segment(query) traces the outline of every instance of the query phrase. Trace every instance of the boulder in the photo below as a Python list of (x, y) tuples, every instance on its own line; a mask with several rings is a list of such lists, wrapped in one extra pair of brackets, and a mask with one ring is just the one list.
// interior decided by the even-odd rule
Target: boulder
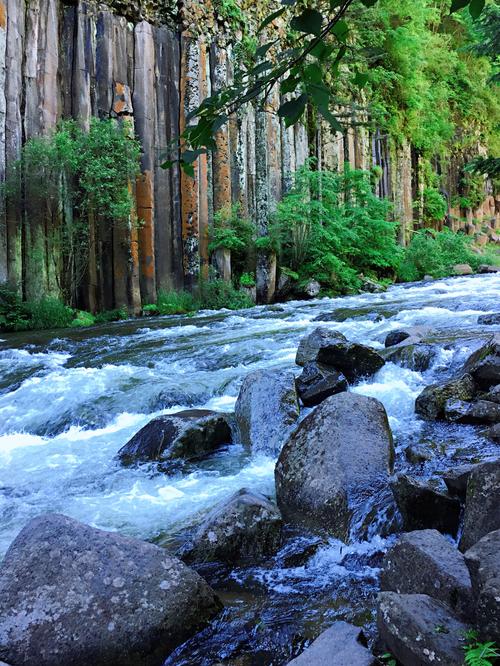
[(296, 384), (297, 392), (303, 404), (308, 407), (315, 406), (319, 404), (328, 397), (348, 389), (348, 384), (345, 376), (341, 373), (326, 366), (314, 362), (310, 362), (306, 364), (302, 373), (296, 380)]
[(500, 272), (500, 267), (495, 265), (482, 264), (478, 267), (477, 272), (483, 274)]
[(491, 387), (489, 391), (481, 396), (483, 398), (486, 400), (500, 404), (500, 384), (492, 387)]
[(310, 280), (304, 287), (301, 293), (303, 293), (304, 297), (309, 298), (315, 298), (319, 295), (321, 290), (321, 286), (319, 282), (315, 280)]
[(403, 519), (404, 531), (427, 529), (435, 529), (454, 536), (457, 534), (460, 514), (460, 503), (458, 499), (450, 496), (445, 492), (437, 489), (428, 483), (411, 478), (401, 473), (396, 476), (391, 485), (395, 500)]
[(500, 325), (500, 313), (492, 313), (490, 314), (480, 315), (477, 320), (479, 325)]
[(465, 553), (465, 560), (470, 572), (475, 603), (476, 623), (481, 639), (486, 641), (490, 640), (500, 644), (500, 530), (496, 530), (483, 537)]
[(450, 495), (458, 497), (465, 502), (468, 480), (472, 471), (476, 465), (472, 464), (464, 464), (446, 471), (443, 473), (442, 477)]
[(297, 352), (296, 363), (301, 366), (312, 360), (331, 367), (344, 374), (348, 381), (352, 382), (364, 376), (374, 375), (385, 363), (382, 357), (376, 351), (369, 347), (348, 341), (342, 334), (322, 328), (318, 328), (301, 341)]
[(468, 264), (464, 263), (465, 264), (457, 264), (453, 266), (453, 274), (463, 276), (468, 275), (472, 275), (473, 271), (472, 267)]
[(361, 277), (361, 291), (371, 293), (382, 293), (388, 290), (385, 285), (366, 277)]
[(452, 399), (467, 401), (472, 399), (475, 394), (475, 385), (471, 375), (465, 374), (458, 378), (428, 386), (420, 393), (415, 402), (415, 410), (417, 414), (426, 419), (436, 419), (443, 418), (446, 401)]
[(219, 612), (221, 605), (214, 592), (198, 574), (157, 546), (134, 539), (92, 528), (62, 515), (46, 514), (32, 520), (20, 533), (8, 550), (0, 570), (0, 655), (14, 664), (35, 664), (39, 666), (60, 666), (65, 663), (84, 666), (160, 666), (171, 651), (190, 637)]
[(315, 529), (323, 529), (346, 542), (349, 538), (351, 528), (359, 519), (359, 511), (365, 508), (367, 496), (376, 495), (387, 487), (394, 456), (392, 436), (384, 407), (377, 399), (348, 392), (344, 392), (328, 398), (303, 420), (283, 448), (278, 460), (275, 471), (278, 504), (284, 518), (290, 522)]
[(439, 352), (439, 348), (435, 345), (431, 344), (421, 343), (414, 344), (409, 342), (413, 339), (409, 338), (407, 340), (393, 348), (385, 357), (387, 362), (391, 362), (406, 368), (419, 372), (423, 372), (429, 368)]
[(396, 330), (388, 333), (385, 339), (384, 345), (386, 348), (391, 347), (397, 345), (407, 339), (411, 337), (411, 333), (407, 331), (403, 330)]
[(500, 404), (484, 400), (478, 400), (472, 403), (460, 400), (450, 399), (445, 402), (444, 413), (446, 420), (466, 424), (488, 424), (500, 422)]
[(118, 457), (123, 464), (130, 464), (148, 461), (173, 461), (181, 459), (193, 459), (211, 453), (223, 444), (231, 443), (232, 438), (231, 431), (228, 421), (228, 415), (206, 410), (199, 410), (193, 409), (155, 418), (145, 426), (126, 444), (118, 451)]
[(468, 480), (463, 530), (459, 546), (462, 551), (466, 551), (489, 532), (500, 529), (500, 460), (479, 464), (473, 469)]
[(463, 637), (468, 627), (454, 616), (445, 604), (424, 594), (399, 594), (392, 592), (380, 592), (378, 599), (377, 623), (381, 640), (397, 661), (405, 666), (457, 666), (463, 663), (464, 654), (462, 646)]
[(408, 461), (413, 464), (417, 464), (431, 460), (434, 456), (430, 449), (422, 445), (409, 445), (405, 450), (405, 456)]
[(486, 641), (494, 641), (498, 647), (500, 643), (500, 574), (495, 578), (489, 579), (482, 587), (476, 606), (476, 621), (478, 630), (481, 638)]
[(181, 553), (182, 559), (189, 562), (196, 561), (200, 562), (219, 561), (230, 563), (251, 559), (256, 559), (274, 554), (280, 545), (282, 522), (281, 516), (276, 506), (265, 495), (243, 488), (214, 508), (196, 531), (191, 542)]
[(500, 424), (497, 424), (493, 426), (487, 431), (487, 437), (497, 443), (500, 443)]
[(377, 661), (367, 648), (362, 643), (362, 629), (343, 621), (337, 621), (328, 629), (321, 634), (301, 655), (289, 662), (287, 666), (334, 666), (375, 666)]
[(463, 372), (467, 373), (471, 376), (478, 387), (483, 390), (488, 390), (492, 387), (500, 383), (500, 334), (495, 334), (480, 348), (473, 353), (466, 362), (463, 368)]
[(385, 347), (387, 348), (398, 345), (406, 340), (410, 339), (413, 344), (420, 342), (425, 335), (429, 332), (429, 328), (422, 326), (413, 326), (405, 329), (394, 330), (388, 333), (385, 339)]
[(472, 608), (472, 592), (470, 574), (462, 554), (441, 534), (435, 530), (422, 530), (403, 534), (386, 554), (381, 575), (381, 590), (396, 592), (400, 594), (425, 594), (447, 604), (454, 613), (467, 620), (471, 618)]
[(272, 455), (277, 455), (296, 423), (299, 416), (299, 408), (294, 375), (290, 372), (275, 370), (258, 370), (249, 374), (244, 378), (235, 407), (235, 417), (240, 437), (241, 443), (256, 452)]

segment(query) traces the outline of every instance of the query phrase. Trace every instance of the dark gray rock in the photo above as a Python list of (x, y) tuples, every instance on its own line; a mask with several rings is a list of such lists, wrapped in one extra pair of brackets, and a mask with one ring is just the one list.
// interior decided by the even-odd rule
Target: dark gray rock
[(482, 639), (486, 641), (494, 641), (498, 647), (500, 643), (500, 574), (495, 578), (489, 579), (482, 587), (476, 606), (476, 621), (478, 630)]
[(406, 368), (419, 372), (423, 372), (429, 368), (435, 359), (439, 351), (439, 347), (437, 345), (422, 343), (415, 344), (410, 343), (411, 337), (401, 344), (391, 349), (390, 353), (385, 356), (386, 362), (391, 362)]
[(401, 329), (389, 332), (385, 340), (385, 347), (387, 348), (397, 345), (409, 339), (410, 344), (418, 344), (429, 331), (429, 327), (419, 326), (412, 326), (405, 329)]
[(361, 283), (361, 291), (371, 293), (382, 293), (387, 291), (387, 287), (384, 285), (376, 281), (366, 277), (363, 277)]
[(472, 592), (470, 575), (463, 556), (442, 534), (435, 530), (422, 530), (403, 534), (385, 556), (381, 577), (381, 590), (396, 592), (402, 594), (425, 594), (446, 603), (454, 613), (466, 620), (470, 619), (473, 614)]
[(195, 533), (191, 543), (180, 553), (183, 560), (190, 562), (196, 561), (200, 562), (219, 561), (234, 563), (242, 560), (255, 559), (274, 554), (280, 545), (282, 522), (281, 516), (276, 506), (264, 495), (243, 488), (228, 499), (222, 502), (211, 511)]
[(319, 404), (328, 397), (348, 389), (348, 384), (345, 376), (341, 373), (326, 366), (314, 362), (310, 362), (306, 364), (302, 373), (296, 380), (296, 384), (297, 392), (303, 404), (308, 407), (315, 406)]
[(500, 404), (484, 400), (478, 400), (473, 403), (455, 399), (450, 399), (445, 402), (444, 409), (444, 415), (446, 420), (459, 423), (472, 424), (488, 424), (500, 422)]
[(363, 638), (361, 628), (352, 625), (343, 621), (337, 621), (328, 629), (321, 634), (301, 655), (289, 662), (287, 666), (334, 666), (374, 666), (377, 662), (368, 649), (360, 642)]
[(495, 265), (482, 264), (478, 267), (477, 272), (480, 273), (484, 274), (489, 273), (495, 273), (500, 272), (500, 267)]
[(464, 553), (464, 558), (470, 573), (474, 594), (477, 599), (484, 584), (490, 579), (500, 577), (500, 528), (487, 534)]
[(436, 419), (443, 418), (446, 401), (450, 399), (468, 401), (473, 399), (476, 391), (474, 381), (470, 375), (466, 374), (458, 378), (448, 381), (427, 386), (418, 396), (415, 403), (415, 410), (417, 414), (426, 419)]
[(478, 324), (483, 325), (500, 325), (500, 313), (494, 313), (492, 314), (480, 315), (478, 318)]
[(182, 459), (187, 460), (199, 457), (213, 452), (220, 446), (231, 442), (232, 437), (227, 415), (206, 410), (185, 410), (174, 414), (157, 417), (144, 426), (132, 439), (119, 450), (118, 457), (123, 464), (130, 464), (148, 461), (172, 461)]
[(221, 609), (221, 604), (213, 591), (198, 574), (157, 546), (133, 539), (95, 529), (58, 514), (46, 514), (33, 520), (24, 528), (8, 550), (0, 570), (0, 657), (17, 665), (58, 666), (69, 663), (84, 666), (160, 666), (171, 651), (195, 633)]
[(378, 400), (345, 391), (326, 400), (304, 419), (285, 445), (279, 457), (275, 471), (278, 504), (284, 518), (290, 522), (317, 529), (323, 529), (343, 540), (347, 541), (359, 507), (366, 504), (366, 497), (377, 494), (387, 487), (394, 456), (392, 437), (384, 407)]
[(421, 445), (409, 445), (405, 450), (405, 456), (408, 461), (413, 464), (417, 464), (431, 460), (434, 456), (432, 452), (428, 448)]
[(296, 360), (297, 365), (304, 365), (311, 361), (316, 361), (320, 364), (326, 365), (344, 374), (349, 382), (355, 381), (361, 377), (373, 375), (385, 364), (383, 358), (372, 348), (349, 341), (341, 334), (335, 331), (320, 327), (301, 340), (297, 353)]
[(449, 496), (446, 492), (438, 490), (428, 483), (411, 478), (404, 474), (400, 474), (390, 483), (396, 503), (402, 516), (405, 530), (435, 529), (454, 536), (457, 534), (460, 514), (460, 503), (458, 499)]
[(492, 440), (497, 443), (500, 443), (500, 424), (497, 424), (493, 426), (487, 431), (487, 436)]
[(299, 416), (299, 408), (294, 373), (275, 370), (259, 370), (249, 374), (244, 378), (235, 407), (235, 417), (242, 444), (250, 448), (254, 451), (274, 455), (278, 454), (296, 423)]
[(301, 293), (302, 293), (305, 298), (315, 298), (320, 295), (321, 286), (319, 282), (315, 280), (310, 280), (304, 287)]
[(377, 625), (382, 642), (386, 645), (389, 652), (404, 666), (457, 666), (463, 663), (463, 637), (468, 627), (455, 617), (444, 603), (423, 594), (399, 594), (392, 592), (380, 592), (378, 599)]
[(471, 355), (464, 365), (463, 372), (470, 374), (478, 387), (483, 390), (487, 390), (500, 383), (500, 334), (495, 334), (479, 349)]
[(458, 497), (465, 502), (468, 480), (472, 471), (477, 466), (473, 464), (465, 464), (448, 470), (443, 474), (442, 478), (448, 489), (450, 495)]
[(384, 345), (386, 348), (391, 347), (397, 345), (405, 340), (410, 337), (411, 337), (411, 333), (407, 331), (403, 330), (396, 330), (388, 333), (385, 339)]
[(468, 480), (463, 530), (459, 548), (465, 552), (484, 536), (489, 533), (500, 528), (500, 460), (478, 464), (472, 472)]
[(499, 385), (492, 386), (488, 392), (480, 396), (481, 398), (495, 403), (500, 404), (500, 383)]

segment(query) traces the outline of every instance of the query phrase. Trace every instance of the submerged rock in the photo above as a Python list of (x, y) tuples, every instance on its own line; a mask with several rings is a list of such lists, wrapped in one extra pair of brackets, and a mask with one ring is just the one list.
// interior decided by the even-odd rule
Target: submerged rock
[(478, 324), (483, 325), (500, 325), (500, 313), (495, 313), (491, 314), (488, 314), (482, 315), (478, 317)]
[(447, 420), (459, 423), (472, 424), (487, 424), (500, 422), (500, 404), (484, 400), (478, 400), (474, 402), (467, 402), (460, 400), (452, 399), (446, 401), (444, 407), (444, 415)]
[(181, 553), (182, 559), (191, 562), (196, 561), (201, 562), (220, 561), (232, 563), (242, 560), (259, 558), (274, 554), (279, 547), (281, 538), (282, 520), (278, 509), (268, 498), (259, 493), (243, 488), (214, 508), (196, 531), (191, 543)]
[(174, 414), (157, 417), (144, 426), (132, 439), (119, 450), (118, 457), (123, 464), (130, 464), (148, 461), (165, 461), (183, 459), (192, 459), (211, 453), (219, 447), (232, 441), (232, 435), (228, 420), (228, 415), (206, 410), (185, 410)]
[(377, 399), (347, 392), (330, 397), (304, 419), (285, 445), (279, 457), (275, 471), (278, 504), (285, 520), (316, 529), (323, 529), (343, 540), (348, 540), (356, 511), (362, 510), (368, 498), (387, 487), (394, 457), (392, 436), (384, 407)]
[(482, 640), (490, 640), (500, 644), (500, 529), (488, 534), (481, 539), (465, 553), (465, 560), (470, 572), (475, 603), (476, 624)]
[(474, 397), (476, 389), (473, 379), (468, 373), (458, 378), (428, 386), (422, 391), (416, 399), (415, 406), (415, 412), (425, 419), (438, 419), (444, 417), (445, 404), (449, 399), (468, 401)]
[(410, 343), (411, 338), (394, 348), (385, 357), (387, 362), (392, 362), (406, 368), (419, 372), (423, 372), (429, 368), (437, 356), (439, 350), (438, 346), (424, 343)]
[(468, 480), (463, 529), (459, 547), (463, 551), (467, 550), (489, 532), (500, 529), (500, 460), (479, 464), (474, 468)]
[(411, 333), (405, 330), (396, 330), (388, 333), (385, 339), (384, 346), (387, 348), (397, 345), (407, 339), (411, 337)]
[(242, 444), (250, 448), (254, 451), (274, 455), (278, 454), (296, 423), (299, 416), (299, 409), (298, 400), (293, 373), (274, 370), (259, 370), (249, 374), (244, 378), (235, 407), (235, 417)]
[(468, 627), (454, 616), (445, 604), (424, 594), (399, 594), (392, 592), (380, 592), (378, 599), (377, 623), (381, 639), (393, 656), (404, 666), (457, 666), (463, 663), (463, 638)]
[(377, 662), (374, 657), (361, 641), (363, 637), (361, 628), (342, 621), (337, 621), (328, 629), (321, 634), (301, 655), (289, 662), (288, 666), (374, 666)]
[(133, 539), (95, 529), (62, 515), (47, 514), (34, 519), (24, 528), (8, 550), (0, 570), (0, 655), (15, 664), (35, 664), (39, 666), (60, 666), (65, 663), (84, 666), (159, 666), (173, 649), (195, 633), (221, 609), (220, 602), (211, 588), (198, 574), (157, 546)]
[(495, 334), (479, 349), (471, 355), (464, 365), (463, 372), (467, 373), (471, 376), (478, 387), (483, 390), (487, 390), (500, 383), (500, 334)]
[(433, 487), (429, 483), (411, 478), (401, 473), (391, 482), (391, 486), (395, 500), (403, 519), (404, 529), (409, 530), (435, 529), (454, 536), (457, 534), (460, 514), (460, 504), (459, 500)]
[(308, 407), (315, 406), (319, 404), (327, 398), (337, 393), (348, 390), (348, 385), (347, 380), (343, 374), (326, 366), (314, 362), (310, 362), (306, 364), (302, 373), (296, 380), (296, 384), (297, 392), (303, 404)]
[(470, 619), (473, 613), (472, 604), (472, 591), (470, 575), (463, 556), (442, 534), (435, 530), (422, 530), (403, 534), (396, 543), (386, 554), (381, 575), (381, 590), (407, 594), (426, 594), (447, 604), (451, 610), (465, 619)]

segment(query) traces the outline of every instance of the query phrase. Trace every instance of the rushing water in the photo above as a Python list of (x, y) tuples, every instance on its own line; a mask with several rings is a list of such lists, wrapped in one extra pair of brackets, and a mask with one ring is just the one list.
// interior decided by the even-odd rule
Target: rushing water
[[(174, 549), (180, 535), (215, 503), (244, 486), (274, 494), (274, 459), (250, 455), (236, 444), (172, 477), (159, 474), (151, 465), (122, 469), (115, 460), (116, 451), (153, 416), (193, 406), (231, 411), (243, 376), (258, 368), (293, 368), (298, 339), (320, 324), (340, 331), (349, 338), (381, 349), (387, 332), (409, 325), (431, 326), (430, 339), (441, 347), (433, 366), (423, 374), (389, 363), (371, 379), (352, 389), (379, 398), (385, 405), (396, 440), (398, 470), (408, 466), (403, 451), (410, 444), (426, 444), (433, 452), (433, 460), (412, 467), (415, 475), (430, 475), (454, 463), (487, 458), (494, 448), (476, 427), (428, 424), (416, 419), (413, 402), (423, 387), (439, 377), (449, 375), (485, 337), (500, 327), (478, 326), (477, 315), (497, 311), (500, 292), (500, 275), (487, 275), (392, 287), (387, 293), (257, 307), (245, 312), (205, 312), (193, 317), (155, 318), (78, 331), (62, 331), (56, 339), (45, 333), (6, 335), (0, 342), (0, 555), (30, 518), (45, 511), (59, 511), (94, 526), (160, 542)], [(290, 531), (278, 556), (260, 568), (228, 571), (213, 567), (204, 572), (224, 598), (228, 609), (219, 621), (168, 660), (168, 664), (222, 664), (234, 654), (251, 654), (249, 664), (281, 664), (318, 630), (340, 615), (369, 625), (379, 561), (385, 543), (377, 534), (368, 542), (347, 547), (331, 540), (316, 544), (313, 536)], [(309, 556), (291, 564), (287, 554), (299, 553), (307, 546)]]

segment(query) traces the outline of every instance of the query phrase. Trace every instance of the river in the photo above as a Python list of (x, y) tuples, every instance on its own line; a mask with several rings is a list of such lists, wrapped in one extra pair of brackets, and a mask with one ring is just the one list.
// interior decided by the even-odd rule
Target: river
[[(340, 331), (349, 338), (381, 350), (387, 332), (411, 325), (431, 326), (430, 339), (441, 347), (432, 367), (423, 374), (388, 363), (372, 378), (351, 389), (381, 399), (389, 415), (397, 450), (396, 470), (409, 466), (403, 451), (410, 444), (425, 443), (435, 451), (432, 460), (413, 467), (413, 474), (428, 476), (456, 463), (484, 459), (494, 454), (495, 446), (482, 436), (480, 427), (425, 423), (414, 415), (414, 400), (424, 386), (453, 372), (484, 338), (500, 327), (477, 325), (478, 315), (499, 310), (500, 275), (483, 275), (396, 286), (383, 293), (262, 306), (239, 312), (202, 312), (196, 315), (133, 320), (90, 329), (0, 335), (0, 556), (29, 519), (45, 511), (60, 512), (97, 527), (155, 541), (175, 551), (182, 536), (212, 505), (244, 486), (274, 494), (274, 459), (251, 455), (235, 444), (174, 476), (161, 475), (151, 465), (122, 469), (114, 457), (119, 448), (153, 416), (192, 407), (231, 411), (243, 377), (255, 368), (292, 368), (299, 339), (320, 324)], [(331, 539), (314, 548), (317, 537), (288, 530), (283, 549), (275, 558), (259, 567), (229, 570), (210, 566), (203, 572), (223, 597), (227, 608), (219, 620), (168, 659), (167, 664), (282, 664), (300, 648), (303, 641), (339, 616), (371, 626), (380, 554), (388, 543), (377, 534), (368, 542), (345, 546)], [(286, 556), (302, 551), (305, 544), (311, 546), (310, 556), (291, 565)]]

